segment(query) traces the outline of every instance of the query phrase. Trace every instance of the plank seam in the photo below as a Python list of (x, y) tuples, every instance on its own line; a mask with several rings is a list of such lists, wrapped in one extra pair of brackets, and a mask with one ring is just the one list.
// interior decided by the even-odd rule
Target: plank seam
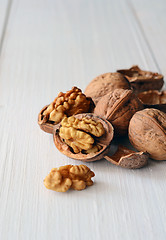
[(155, 64), (158, 71), (159, 72), (161, 72), (161, 70), (158, 63), (154, 53), (150, 45), (146, 35), (143, 27), (141, 23), (134, 7), (130, 1), (131, 0), (126, 0), (127, 3), (134, 17), (135, 17), (136, 23), (141, 33), (146, 45), (147, 45), (147, 47), (154, 62), (154, 64)]
[(0, 40), (0, 58), (1, 56), (3, 46), (6, 33), (6, 30), (8, 23), (11, 10), (11, 8), (13, 0), (8, 0), (8, 2), (6, 12), (3, 26), (2, 33)]

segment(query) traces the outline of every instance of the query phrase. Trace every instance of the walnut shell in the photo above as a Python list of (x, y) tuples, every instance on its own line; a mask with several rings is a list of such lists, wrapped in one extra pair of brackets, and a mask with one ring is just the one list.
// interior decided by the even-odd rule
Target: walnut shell
[(91, 97), (93, 100), (96, 105), (97, 103), (100, 99), (102, 97), (111, 91), (118, 88), (129, 89), (130, 89), (130, 85), (127, 79), (125, 79), (120, 73), (114, 72), (116, 73), (105, 73), (98, 76), (89, 83), (85, 90), (85, 93), (87, 97)]
[(164, 83), (163, 79), (163, 75), (161, 75), (161, 74), (148, 71), (141, 70), (137, 65), (135, 65), (128, 69), (124, 69), (118, 70), (116, 71), (124, 75), (129, 81), (131, 85), (135, 92), (139, 92), (151, 90), (160, 90), (162, 87)]
[(129, 122), (131, 118), (135, 112), (141, 109), (143, 109), (143, 105), (133, 92), (132, 90), (116, 89), (115, 90), (109, 93), (100, 99), (100, 100), (97, 104), (94, 110), (94, 113), (99, 116), (106, 118), (107, 120), (111, 122), (114, 127), (116, 136), (121, 136), (127, 134), (127, 133)]
[(55, 145), (60, 152), (71, 158), (79, 160), (88, 162), (93, 161), (99, 160), (103, 158), (107, 153), (109, 150), (109, 146), (113, 138), (114, 132), (114, 130), (110, 122), (101, 118), (90, 113), (86, 113), (88, 114), (81, 114), (75, 115), (75, 118), (81, 119), (85, 117), (89, 118), (93, 120), (101, 122), (105, 130), (105, 134), (96, 140), (99, 145), (103, 147), (97, 152), (87, 153), (85, 154), (81, 152), (77, 153), (73, 153), (71, 150), (71, 149), (63, 140), (60, 136), (59, 134), (60, 130), (60, 126), (54, 131), (53, 136)]
[(38, 125), (40, 126), (41, 130), (46, 131), (44, 132), (50, 133), (52, 134), (54, 130), (54, 128), (58, 127), (58, 125), (54, 125), (54, 123), (50, 121), (49, 122), (47, 116), (43, 115), (43, 113), (47, 108), (49, 105), (46, 105), (46, 106), (42, 108), (38, 115)]
[(156, 108), (164, 112), (166, 112), (166, 91), (160, 91), (162, 92), (155, 90), (150, 90), (148, 91), (142, 92), (137, 95), (139, 99), (143, 102), (145, 108)]
[(131, 143), (137, 150), (145, 152), (146, 150), (150, 155), (150, 157), (156, 160), (166, 160), (166, 113), (163, 112), (157, 109), (152, 109), (154, 108), (148, 109), (148, 108), (141, 111), (136, 112), (131, 119), (129, 126), (129, 138)]
[(121, 145), (119, 145), (117, 150), (113, 156), (109, 157), (110, 156), (105, 156), (106, 159), (112, 163), (119, 166), (124, 167), (122, 168), (136, 169), (144, 167), (146, 164), (147, 166), (149, 154), (146, 152), (136, 152), (129, 149)]

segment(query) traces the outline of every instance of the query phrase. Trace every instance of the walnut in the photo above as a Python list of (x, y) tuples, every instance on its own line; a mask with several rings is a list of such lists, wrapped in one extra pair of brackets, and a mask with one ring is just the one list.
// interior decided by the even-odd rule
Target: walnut
[(69, 172), (70, 174), (70, 176), (72, 180), (72, 185), (71, 187), (76, 190), (81, 190), (85, 188), (86, 186), (90, 186), (93, 185), (93, 181), (90, 179), (95, 176), (94, 172), (89, 169), (86, 165), (75, 165), (71, 167)]
[(134, 113), (139, 110), (143, 108), (142, 104), (133, 92), (132, 90), (116, 89), (115, 90), (109, 93), (100, 99), (100, 100), (97, 104), (94, 110), (94, 113), (99, 116), (103, 117), (110, 121), (114, 127), (116, 136), (121, 136), (127, 134), (127, 133), (129, 122)]
[(93, 148), (95, 143), (95, 139), (91, 136), (100, 137), (105, 133), (105, 130), (101, 122), (97, 122), (92, 119), (87, 118), (85, 117), (81, 119), (78, 119), (73, 116), (68, 118), (67, 117), (63, 119), (61, 123), (61, 127), (59, 132), (59, 136), (72, 148), (75, 153), (79, 153), (83, 150), (89, 150)]
[(121, 145), (119, 145), (117, 150), (114, 155), (110, 156), (112, 157), (106, 156), (104, 157), (109, 161), (114, 164), (122, 167), (125, 168), (135, 169), (143, 167), (146, 165), (147, 165), (149, 154), (146, 152), (136, 152), (129, 149)]
[(117, 72), (118, 72), (124, 75), (129, 81), (135, 92), (140, 92), (150, 90), (160, 90), (162, 87), (164, 82), (163, 79), (163, 75), (156, 73), (151, 72), (142, 70), (136, 65), (135, 65), (128, 69), (117, 70)]
[(140, 100), (141, 100), (144, 105), (145, 108), (156, 108), (164, 112), (166, 112), (166, 91), (160, 91), (162, 92), (155, 90), (151, 90), (143, 92), (142, 92), (137, 95)]
[(149, 153), (151, 158), (157, 160), (166, 160), (166, 113), (163, 112), (157, 109), (152, 109), (154, 108), (148, 109), (148, 108), (141, 111), (136, 112), (133, 116), (130, 121), (129, 128), (129, 138), (131, 143), (137, 150), (145, 152), (146, 151)]
[(79, 114), (68, 118), (64, 118), (61, 122), (61, 125), (55, 130), (53, 134), (55, 146), (64, 154), (74, 159), (85, 161), (92, 161), (99, 160), (106, 155), (109, 150), (109, 146), (113, 138), (114, 131), (112, 125), (108, 121), (89, 113), (90, 114)]
[(102, 148), (103, 147), (98, 144), (97, 144), (90, 149), (83, 151), (83, 153), (88, 154), (92, 153), (96, 153), (100, 151)]
[(87, 98), (78, 87), (73, 87), (71, 90), (65, 93), (60, 92), (53, 102), (49, 105), (45, 107), (40, 111), (38, 119), (38, 122), (42, 130), (46, 131), (47, 132), (52, 133), (55, 125), (59, 124), (63, 118), (67, 116), (68, 117), (76, 114), (89, 112), (93, 111), (94, 105), (94, 104), (91, 98)]
[(94, 182), (90, 179), (95, 176), (94, 172), (90, 170), (87, 166), (83, 165), (65, 165), (67, 166), (62, 166), (58, 168), (53, 168), (49, 174), (44, 180), (44, 184), (46, 188), (59, 192), (66, 192), (69, 188), (73, 188), (75, 190), (82, 190), (86, 188), (86, 186), (91, 186), (93, 183)]
[(97, 104), (97, 103), (100, 99), (102, 97), (115, 89), (120, 88), (126, 89), (130, 89), (130, 85), (127, 79), (125, 79), (120, 73), (116, 73), (108, 73), (102, 74), (97, 77), (90, 82), (86, 88), (85, 91), (86, 96), (87, 96), (92, 98), (95, 104)]

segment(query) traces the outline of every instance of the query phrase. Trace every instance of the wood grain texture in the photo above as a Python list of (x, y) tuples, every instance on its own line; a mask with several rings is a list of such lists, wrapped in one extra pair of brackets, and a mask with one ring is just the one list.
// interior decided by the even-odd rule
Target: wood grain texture
[[(74, 85), (84, 89), (90, 80), (100, 74), (122, 68), (129, 67), (133, 64), (137, 64), (144, 69), (158, 71), (159, 67), (165, 74), (164, 61), (165, 33), (164, 28), (166, 20), (163, 10), (166, 6), (165, 1), (159, 0), (158, 4), (164, 7), (156, 7), (155, 1), (146, 0), (146, 9), (143, 5), (143, 1), (83, 0), (42, 1), (36, 0), (13, 0), (11, 7), (8, 23), (6, 27), (0, 63), (0, 112), (1, 116), (0, 133), (0, 183), (0, 235), (2, 240), (43, 240), (48, 239), (83, 240), (87, 239), (96, 240), (104, 239), (125, 240), (136, 239), (165, 240), (166, 236), (166, 188), (165, 184), (166, 178), (166, 162), (151, 161), (146, 168), (138, 170), (127, 170), (113, 165), (105, 160), (85, 164), (95, 172), (94, 185), (83, 191), (70, 191), (65, 194), (58, 193), (44, 189), (43, 180), (51, 168), (67, 164), (81, 164), (81, 162), (67, 158), (56, 149), (51, 135), (42, 132), (37, 124), (37, 117), (41, 108), (53, 100), (59, 91), (67, 91)], [(142, 20), (141, 12), (146, 10), (149, 14), (149, 21)], [(158, 37), (152, 37), (162, 13), (158, 30)], [(147, 32), (146, 39), (139, 22)], [(154, 10), (156, 15), (154, 18), (150, 17)], [(146, 30), (151, 26), (152, 30)]]
[[(158, 1), (152, 0), (150, 3), (149, 1), (129, 0), (128, 5), (129, 3), (129, 8), (131, 9), (132, 13), (135, 17), (137, 23), (144, 38), (145, 42), (146, 42), (151, 53), (151, 57), (152, 57), (156, 65), (157, 70), (163, 74), (164, 75), (166, 75), (166, 67), (164, 61), (165, 63), (166, 53), (166, 43), (165, 45), (166, 37), (166, 19), (165, 15), (166, 9), (166, 5), (165, 0), (161, 0), (157, 2)], [(166, 88), (166, 84), (165, 83), (164, 88)]]
[(8, 21), (9, 16), (10, 14), (11, 0), (0, 0), (0, 55), (1, 53), (1, 49), (2, 51), (3, 44), (6, 28)]

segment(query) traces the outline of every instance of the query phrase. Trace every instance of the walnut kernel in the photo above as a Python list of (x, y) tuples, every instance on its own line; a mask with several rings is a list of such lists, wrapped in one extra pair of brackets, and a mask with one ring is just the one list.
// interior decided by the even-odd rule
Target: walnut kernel
[(71, 90), (65, 93), (60, 92), (53, 102), (49, 105), (43, 113), (42, 113), (45, 118), (45, 121), (50, 121), (54, 123), (54, 124), (58, 124), (65, 116), (72, 116), (72, 115), (89, 111), (90, 107), (92, 107), (92, 101), (90, 98), (86, 98), (86, 97), (79, 88), (75, 87), (74, 86)]
[(90, 179), (95, 176), (94, 172), (89, 169), (86, 165), (65, 165), (67, 166), (62, 166), (58, 168), (53, 168), (49, 174), (44, 180), (44, 184), (46, 188), (59, 192), (66, 192), (69, 188), (73, 188), (75, 190), (82, 190), (86, 188), (86, 186), (91, 186), (93, 183), (94, 182)]
[(105, 132), (104, 128), (101, 122), (98, 122), (91, 119), (89, 119), (85, 117), (81, 119), (76, 118), (73, 116), (68, 118), (66, 117), (62, 120), (60, 129), (59, 134), (61, 138), (65, 141), (65, 143), (71, 147), (75, 153), (79, 153), (83, 150), (88, 150), (93, 149), (95, 145), (95, 141), (94, 136), (97, 137), (101, 137)]

